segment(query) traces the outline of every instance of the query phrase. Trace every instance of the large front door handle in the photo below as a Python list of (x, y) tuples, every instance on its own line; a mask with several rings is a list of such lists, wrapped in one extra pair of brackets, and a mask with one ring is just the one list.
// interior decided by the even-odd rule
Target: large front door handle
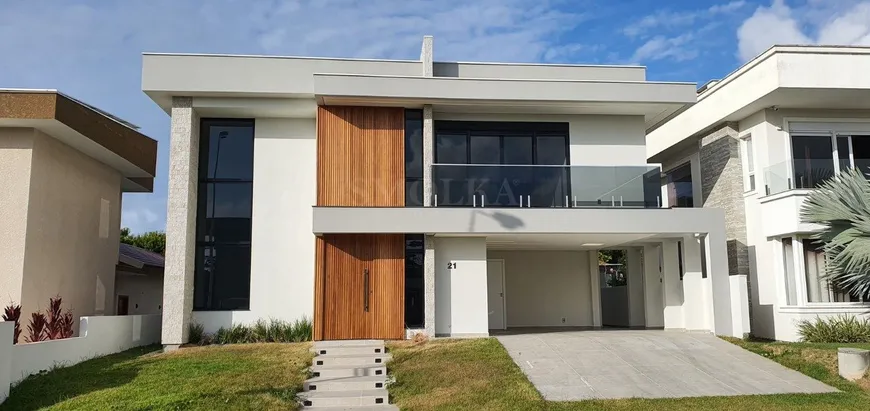
[(364, 310), (365, 312), (369, 312), (369, 269), (365, 267), (364, 272)]

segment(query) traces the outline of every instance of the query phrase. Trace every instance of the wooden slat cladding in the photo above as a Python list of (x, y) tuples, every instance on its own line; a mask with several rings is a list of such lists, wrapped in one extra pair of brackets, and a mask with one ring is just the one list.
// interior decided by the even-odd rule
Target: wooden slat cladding
[[(320, 253), (323, 259), (315, 264), (322, 272), (322, 279), (315, 288), (315, 339), (335, 340), (340, 339), (401, 339), (404, 335), (404, 234), (337, 234), (324, 236), (317, 241), (323, 244)], [(369, 302), (368, 311), (365, 310), (365, 269), (369, 271), (368, 298)]]
[(323, 340), (324, 328), (323, 324), (324, 314), (324, 306), (325, 300), (324, 296), (325, 278), (325, 260), (324, 256), (326, 244), (323, 237), (315, 237), (315, 249), (314, 304), (313, 339), (318, 341)]
[(386, 206), (401, 207), (405, 204), (404, 180), (404, 108), (319, 106), (317, 124), (317, 206)]

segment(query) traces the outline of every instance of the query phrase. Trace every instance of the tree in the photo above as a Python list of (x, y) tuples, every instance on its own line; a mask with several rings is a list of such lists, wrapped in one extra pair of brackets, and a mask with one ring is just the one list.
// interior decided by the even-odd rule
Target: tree
[(152, 231), (141, 234), (131, 234), (129, 228), (121, 228), (120, 241), (123, 243), (128, 244), (158, 253), (162, 255), (165, 253), (166, 237), (165, 232), (159, 231)]
[(812, 236), (822, 245), (826, 258), (826, 272), (824, 276), (834, 287), (850, 294), (864, 296), (870, 295), (870, 183), (862, 172), (857, 169), (844, 170), (839, 176), (828, 180), (810, 194), (801, 208), (801, 217), (804, 222), (820, 224), (824, 228)]

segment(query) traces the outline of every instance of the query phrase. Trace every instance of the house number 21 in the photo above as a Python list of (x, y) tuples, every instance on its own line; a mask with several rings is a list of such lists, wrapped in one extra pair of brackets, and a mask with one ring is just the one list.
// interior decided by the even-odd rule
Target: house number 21
[(451, 270), (457, 268), (457, 263), (455, 262), (448, 262), (447, 268)]

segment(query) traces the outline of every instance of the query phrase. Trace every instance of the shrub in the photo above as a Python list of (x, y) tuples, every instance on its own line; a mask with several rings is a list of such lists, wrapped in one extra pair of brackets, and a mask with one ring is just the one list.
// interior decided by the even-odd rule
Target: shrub
[(221, 327), (215, 333), (210, 335), (203, 332), (203, 326), (196, 324), (191, 324), (189, 342), (197, 345), (220, 344), (269, 343), (303, 342), (311, 340), (313, 335), (313, 327), (310, 320), (304, 318), (293, 322), (282, 321), (274, 319), (266, 320), (261, 319), (251, 325), (236, 324), (228, 328)]
[(24, 338), (26, 342), (32, 343), (47, 340), (47, 332), (46, 334), (47, 322), (44, 313), (36, 312), (38, 313), (32, 313), (30, 323), (28, 326), (28, 336)]
[(818, 317), (814, 320), (802, 320), (798, 322), (798, 332), (801, 337), (802, 341), (817, 343), (870, 343), (870, 319), (860, 319), (854, 316), (844, 315), (840, 315), (823, 319)]
[(189, 335), (188, 340), (190, 344), (202, 345), (203, 341), (204, 333), (204, 328), (201, 324), (191, 323), (189, 329)]
[(21, 306), (10, 303), (10, 305), (6, 306), (2, 318), (5, 321), (14, 321), (13, 344), (18, 343), (21, 332), (20, 324)]

